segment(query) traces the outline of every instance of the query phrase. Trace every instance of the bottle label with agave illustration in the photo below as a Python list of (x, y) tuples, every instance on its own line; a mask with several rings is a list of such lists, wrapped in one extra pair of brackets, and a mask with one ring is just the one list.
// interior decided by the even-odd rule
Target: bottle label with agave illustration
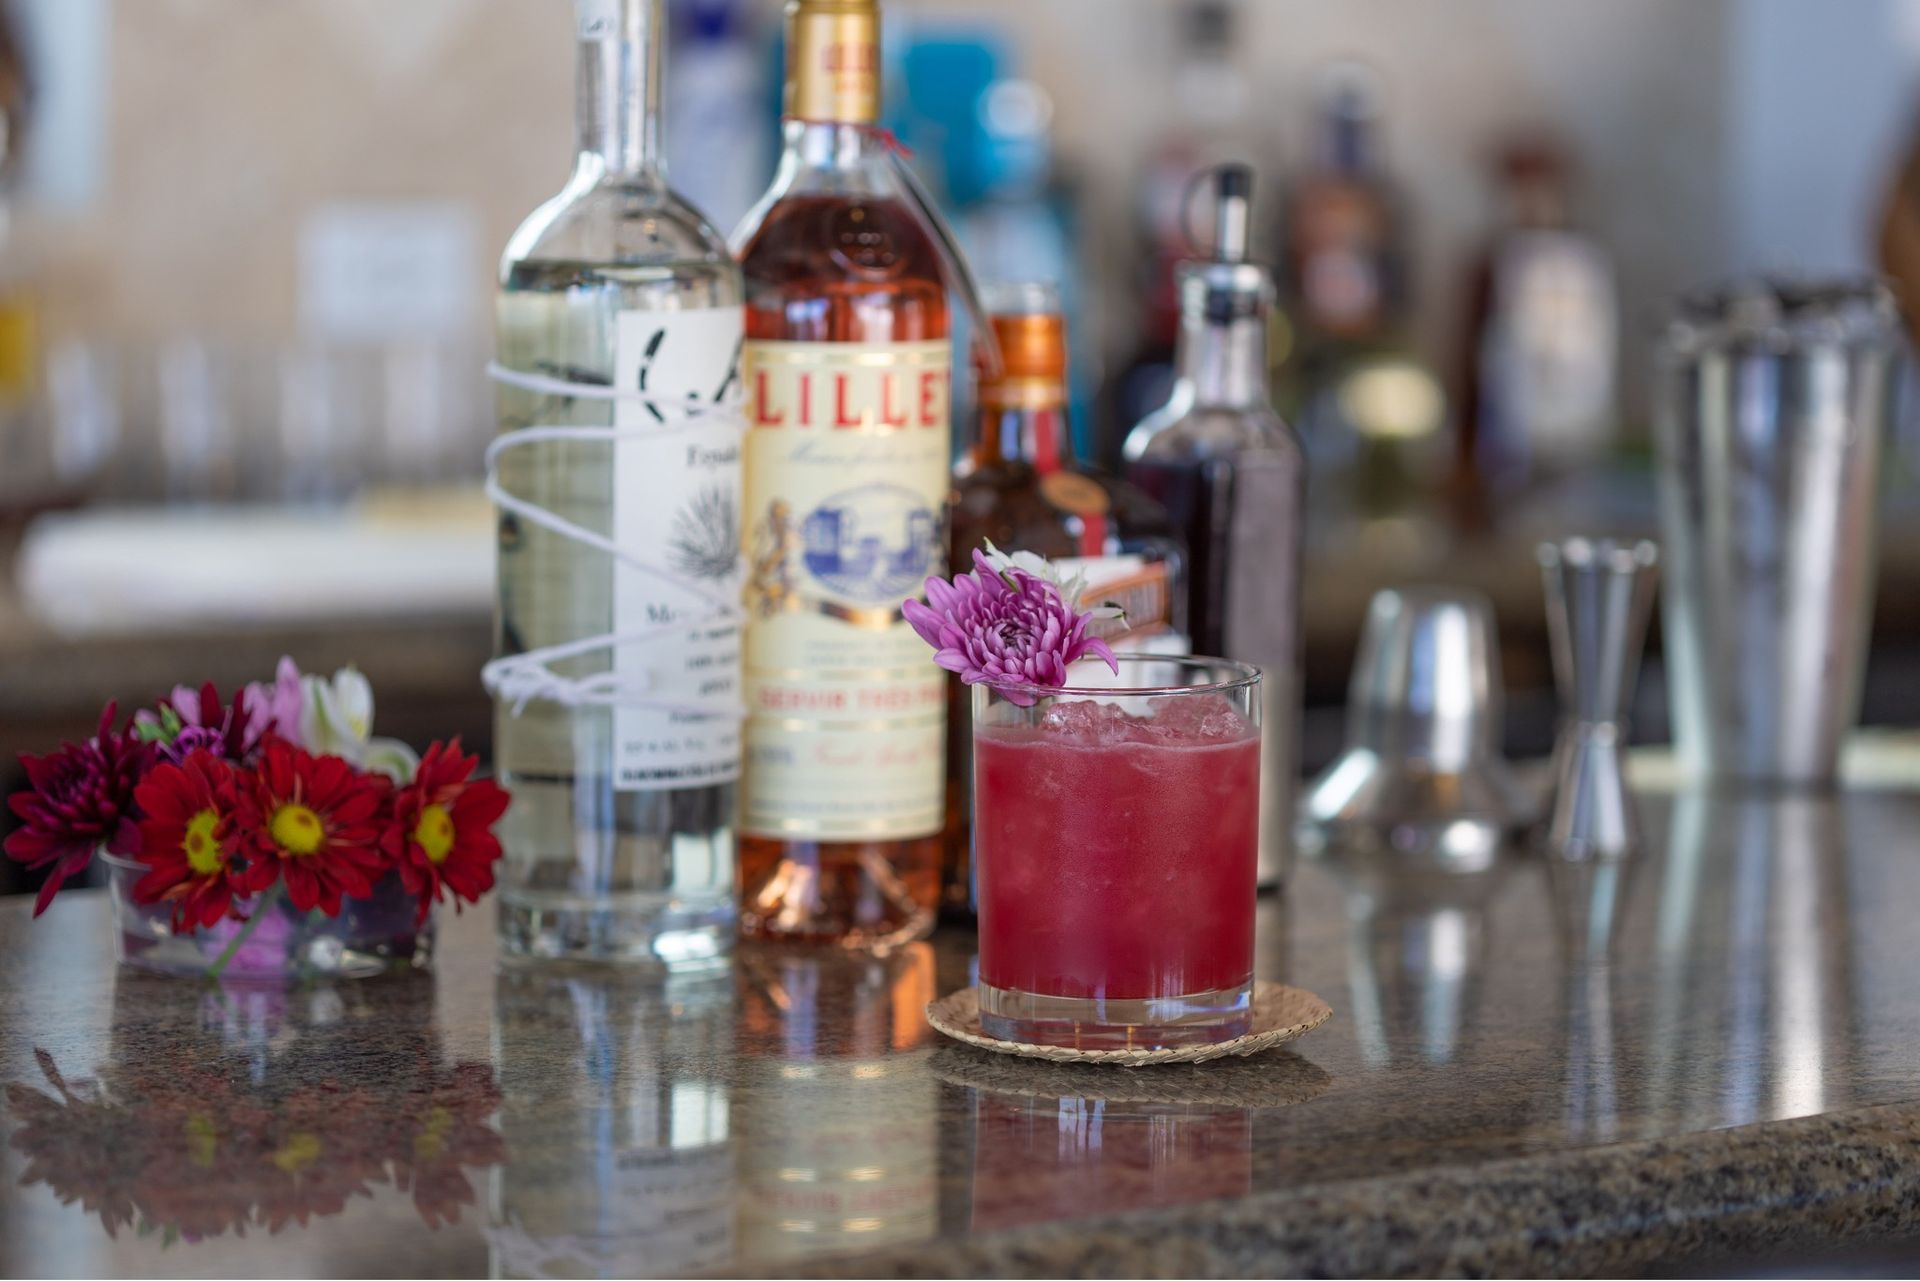
[[(741, 593), (740, 526), (742, 467), (739, 421), (733, 413), (679, 414), (673, 405), (736, 409), (741, 395), (737, 367), (743, 322), (739, 307), (670, 311), (630, 310), (618, 313), (615, 340), (615, 387), (645, 397), (623, 396), (615, 401), (615, 426), (625, 433), (614, 446), (613, 538), (621, 548), (671, 574), (675, 581), (620, 561), (613, 568), (613, 628), (623, 640), (615, 647), (613, 672), (628, 695), (615, 705), (612, 720), (615, 788), (626, 791), (672, 789), (734, 781), (739, 773), (740, 744), (737, 718), (725, 709), (737, 702), (740, 679), (740, 629), (736, 618), (719, 618), (712, 602), (736, 603)], [(635, 703), (636, 698), (681, 704), (660, 706)]]

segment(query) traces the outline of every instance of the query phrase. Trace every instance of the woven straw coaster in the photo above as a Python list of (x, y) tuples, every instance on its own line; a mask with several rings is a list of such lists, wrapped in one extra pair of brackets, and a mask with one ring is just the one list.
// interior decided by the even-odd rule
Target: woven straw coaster
[(1089, 1049), (1008, 1041), (988, 1036), (981, 1027), (977, 988), (969, 987), (928, 1004), (927, 1017), (933, 1028), (958, 1041), (995, 1052), (1062, 1063), (1096, 1063), (1130, 1068), (1165, 1063), (1192, 1063), (1259, 1053), (1309, 1032), (1331, 1018), (1332, 1010), (1320, 997), (1302, 989), (1264, 981), (1255, 984), (1252, 1000), (1253, 1027), (1247, 1034), (1227, 1041), (1162, 1049)]
[(1233, 1058), (1205, 1063), (1163, 1064), (1150, 1071), (1115, 1071), (1113, 1066), (1094, 1063), (1054, 1063), (996, 1053), (951, 1041), (937, 1049), (927, 1064), (934, 1075), (949, 1084), (1007, 1098), (1034, 1101), (1077, 1099), (1138, 1108), (1194, 1107), (1267, 1110), (1307, 1102), (1325, 1092), (1333, 1080), (1322, 1068), (1285, 1047), (1253, 1058)]

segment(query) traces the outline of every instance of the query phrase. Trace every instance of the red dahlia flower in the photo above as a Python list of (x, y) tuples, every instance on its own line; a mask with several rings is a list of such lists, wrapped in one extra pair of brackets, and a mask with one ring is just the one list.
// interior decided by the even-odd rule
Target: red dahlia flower
[(462, 755), (457, 737), (450, 743), (431, 744), (410, 784), (395, 791), (391, 823), (382, 840), (387, 852), (398, 864), (405, 886), (418, 897), (418, 915), (423, 921), (431, 903), (441, 898), (443, 887), (452, 891), (457, 910), (461, 899), (475, 903), (494, 883), (493, 865), (503, 852), (491, 828), (509, 806), (509, 794), (489, 780), (470, 780), (479, 757)]
[(139, 860), (151, 869), (132, 889), (136, 903), (171, 902), (175, 929), (213, 926), (227, 913), (234, 897), (236, 879), (245, 884), (246, 860), (234, 857), (237, 839), (233, 817), (237, 803), (235, 770), (205, 749), (191, 752), (180, 765), (161, 762), (135, 791), (142, 813)]
[(84, 869), (100, 846), (120, 855), (132, 855), (139, 848), (135, 788), (152, 757), (147, 747), (129, 733), (113, 730), (114, 704), (104, 709), (96, 737), (81, 744), (67, 744), (48, 756), (21, 755), (29, 787), (11, 796), (10, 805), (21, 826), (4, 842), (7, 855), (32, 869), (51, 867), (35, 904), (34, 916), (41, 915), (65, 880)]
[(268, 738), (254, 770), (241, 776), (237, 809), (243, 851), (253, 859), (242, 888), (250, 892), (267, 888), (277, 874), (284, 877), (290, 902), (301, 912), (318, 906), (329, 916), (339, 913), (342, 897), (365, 898), (387, 865), (378, 850), (385, 799), (390, 785), (382, 775), (360, 773), (340, 757), (311, 755), (277, 738)]

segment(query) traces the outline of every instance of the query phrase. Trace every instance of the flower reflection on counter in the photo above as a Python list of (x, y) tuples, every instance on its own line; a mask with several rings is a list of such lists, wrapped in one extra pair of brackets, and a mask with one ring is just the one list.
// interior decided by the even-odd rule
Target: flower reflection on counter
[(933, 947), (921, 942), (881, 957), (755, 947), (738, 956), (742, 993), (742, 1089), (738, 1100), (741, 1253), (756, 1266), (932, 1239), (938, 1226), (938, 1118), (935, 1083), (925, 1070), (931, 1037), (924, 1008), (934, 995), (935, 965)]
[(495, 1045), (501, 1069), (501, 1123), (512, 1157), (494, 1173), (488, 1236), (495, 1275), (507, 1277), (675, 1275), (721, 1268), (733, 1257), (735, 1176), (727, 1069), (733, 1046), (734, 991), (726, 976), (666, 981), (620, 973), (510, 968), (496, 982)]
[(259, 1228), (274, 1233), (346, 1210), (348, 1203), (388, 1188), (408, 1196), (429, 1228), (455, 1222), (476, 1197), (468, 1173), (503, 1159), (501, 1137), (487, 1124), (498, 1098), (488, 1064), (443, 1062), (430, 1024), (432, 985), (397, 979), (382, 995), (383, 1003), (418, 1004), (417, 1034), (388, 1038), (377, 1054), (366, 1051), (365, 996), (323, 988), (291, 994), (268, 989), (188, 990), (160, 981), (123, 974), (116, 985), (113, 1052), (92, 1078), (73, 1076), (44, 1048), (34, 1051), (42, 1079), (7, 1083), (5, 1097), (14, 1128), (9, 1142), (25, 1159), (24, 1185), (43, 1184), (64, 1203), (78, 1202), (114, 1236), (123, 1228), (186, 1243)]

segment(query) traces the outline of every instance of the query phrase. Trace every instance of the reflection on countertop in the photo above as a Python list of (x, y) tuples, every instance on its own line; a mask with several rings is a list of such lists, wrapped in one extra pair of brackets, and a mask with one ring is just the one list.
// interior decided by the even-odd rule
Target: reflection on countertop
[(924, 1003), (967, 980), (972, 939), (954, 932), (881, 958), (753, 947), (721, 981), (659, 985), (601, 970), (498, 968), (486, 913), (450, 918), (435, 975), (289, 992), (202, 988), (113, 971), (104, 898), (67, 896), (30, 927), (24, 903), (0, 903), (0, 1274), (396, 1273), (592, 1276), (740, 1271), (1093, 1272), (1632, 1270), (1779, 1243), (1806, 1249), (1839, 1235), (1920, 1233), (1910, 1150), (1920, 1133), (1920, 996), (1911, 981), (1913, 917), (1920, 903), (1920, 795), (1882, 789), (1839, 797), (1645, 797), (1648, 853), (1628, 865), (1569, 865), (1517, 854), (1478, 874), (1377, 862), (1304, 864), (1287, 898), (1262, 901), (1260, 973), (1315, 989), (1336, 1007), (1333, 1022), (1285, 1051), (1250, 1060), (1132, 1072), (1013, 1061), (943, 1042), (925, 1026)]

